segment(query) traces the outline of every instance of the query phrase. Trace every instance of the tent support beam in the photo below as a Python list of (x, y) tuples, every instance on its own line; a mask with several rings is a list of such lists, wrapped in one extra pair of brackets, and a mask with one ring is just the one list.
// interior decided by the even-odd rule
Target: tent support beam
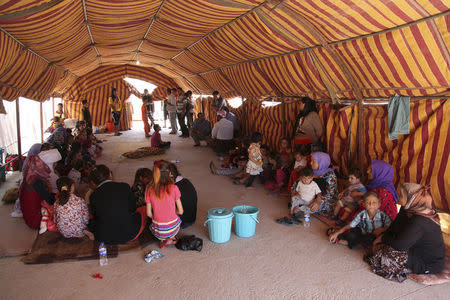
[(21, 139), (20, 120), (20, 111), (19, 96), (16, 100), (16, 123), (17, 131), (18, 155), (19, 169), (21, 169), (22, 163), (22, 148)]
[(85, 0), (82, 0), (82, 4), (84, 17), (85, 24), (91, 41), (91, 45), (95, 51), (96, 52), (99, 63), (99, 65), (103, 65), (102, 64), (101, 56), (96, 46), (92, 33), (90, 29), (86, 6)]
[(134, 62), (143, 44), (151, 30), (152, 27), (154, 23), (158, 17), (160, 12), (165, 4), (166, 0), (163, 0), (160, 5), (154, 16), (153, 16), (149, 25), (145, 33), (136, 50), (131, 61)]
[(286, 122), (286, 109), (285, 105), (286, 105), (284, 101), (281, 102), (282, 119), (282, 133), (283, 137), (285, 137), (287, 133)]
[(62, 2), (64, 0), (53, 0), (53, 1), (29, 8), (19, 11), (7, 14), (0, 16), (0, 21), (3, 21), (18, 18), (24, 18), (36, 13), (38, 13), (53, 7)]

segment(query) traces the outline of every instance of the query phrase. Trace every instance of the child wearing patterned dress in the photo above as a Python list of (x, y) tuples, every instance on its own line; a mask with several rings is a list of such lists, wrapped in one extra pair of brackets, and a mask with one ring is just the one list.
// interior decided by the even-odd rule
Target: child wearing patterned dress
[(248, 179), (246, 187), (250, 189), (256, 176), (259, 176), (262, 171), (263, 173), (263, 167), (262, 169), (263, 161), (262, 156), (260, 148), (262, 139), (262, 134), (258, 132), (254, 132), (251, 137), (252, 142), (249, 147), (248, 150), (249, 159), (247, 163), (246, 170), (247, 175), (248, 173)]
[(176, 239), (174, 238), (180, 229), (181, 221), (179, 215), (183, 215), (184, 211), (181, 201), (181, 194), (178, 188), (174, 183), (174, 179), (170, 172), (168, 163), (163, 161), (154, 164), (153, 173), (153, 177), (151, 182), (147, 186), (145, 194), (145, 201), (147, 204), (147, 216), (152, 219), (152, 223), (150, 229), (154, 236), (161, 241), (160, 246), (161, 248), (166, 247), (172, 244), (176, 244)]
[(75, 186), (73, 180), (67, 177), (60, 177), (56, 183), (59, 194), (58, 200), (55, 203), (54, 207), (55, 215), (54, 217), (56, 225), (61, 234), (66, 238), (81, 237), (85, 234), (92, 239), (93, 237), (92, 233), (85, 230), (89, 221), (89, 215), (88, 208), (85, 201), (82, 198), (78, 197), (74, 194)]
[[(370, 246), (376, 238), (388, 228), (392, 221), (389, 216), (379, 209), (380, 207), (380, 197), (374, 192), (367, 192), (363, 197), (365, 209), (358, 213), (350, 223), (339, 230), (330, 235), (330, 242), (334, 243), (339, 242), (340, 244), (347, 245), (350, 249), (362, 243), (365, 246)], [(348, 234), (344, 232), (349, 231)]]

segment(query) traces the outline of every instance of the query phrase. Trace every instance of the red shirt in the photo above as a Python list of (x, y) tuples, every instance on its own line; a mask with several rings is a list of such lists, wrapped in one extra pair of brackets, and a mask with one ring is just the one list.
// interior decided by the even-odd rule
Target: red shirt
[(159, 146), (161, 143), (161, 134), (160, 136), (159, 132), (155, 132), (152, 134), (151, 141), (151, 147), (159, 147)]

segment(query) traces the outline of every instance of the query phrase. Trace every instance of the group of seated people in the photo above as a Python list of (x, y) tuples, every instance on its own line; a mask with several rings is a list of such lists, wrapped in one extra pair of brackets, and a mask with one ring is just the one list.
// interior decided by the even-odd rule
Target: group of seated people
[[(366, 249), (365, 259), (369, 264), (373, 272), (390, 280), (404, 281), (409, 272), (419, 274), (438, 273), (443, 270), (445, 263), (445, 246), (441, 232), (439, 216), (434, 208), (431, 194), (428, 187), (412, 183), (402, 183), (398, 194), (393, 184), (394, 174), (392, 165), (380, 160), (372, 160), (366, 171), (368, 180), (366, 186), (363, 182), (363, 172), (355, 167), (348, 172), (348, 185), (338, 190), (337, 167), (333, 166), (329, 155), (324, 152), (311, 152), (311, 145), (302, 145), (291, 152), (290, 138), (281, 139), (278, 150), (271, 152), (267, 145), (261, 145), (262, 135), (258, 132), (254, 132), (250, 139), (242, 138), (238, 146), (230, 150), (220, 166), (210, 163), (210, 169), (213, 174), (229, 176), (235, 184), (242, 184), (249, 188), (253, 188), (254, 179), (258, 177), (270, 195), (289, 195), (289, 215), (278, 219), (278, 223), (289, 226), (302, 223), (306, 211), (325, 216), (336, 223), (327, 232), (330, 242), (346, 245), (351, 249), (360, 246)], [(399, 213), (396, 205), (402, 206)]]
[[(82, 121), (78, 123), (74, 138), (57, 147), (49, 143), (32, 145), (24, 165), (19, 201), (24, 220), (29, 227), (38, 229), (41, 234), (47, 231), (59, 232), (66, 238), (79, 238), (85, 235), (91, 239), (110, 244), (120, 244), (134, 240), (142, 233), (150, 216), (151, 220), (150, 231), (161, 240), (161, 248), (177, 242), (174, 238), (180, 229), (188, 227), (195, 222), (197, 209), (197, 192), (189, 180), (182, 177), (175, 165), (163, 160), (154, 162), (153, 170), (141, 168), (136, 171), (135, 180), (131, 188), (127, 183), (114, 182), (112, 173), (106, 165), (96, 165), (86, 139), (89, 134)], [(68, 154), (63, 155), (61, 149), (65, 149)]]

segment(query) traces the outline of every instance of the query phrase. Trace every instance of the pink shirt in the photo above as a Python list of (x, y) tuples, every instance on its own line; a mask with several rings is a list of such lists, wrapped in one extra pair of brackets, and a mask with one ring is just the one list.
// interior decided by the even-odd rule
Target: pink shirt
[(164, 222), (169, 222), (174, 220), (178, 217), (176, 213), (176, 206), (175, 202), (181, 197), (181, 193), (176, 185), (171, 185), (169, 189), (169, 194), (164, 192), (161, 196), (160, 199), (156, 199), (153, 189), (148, 196), (148, 193), (145, 194), (145, 202), (151, 204), (153, 212), (153, 220), (159, 223)]
[(151, 141), (151, 147), (159, 147), (159, 146), (161, 143), (161, 136), (159, 132), (155, 132), (152, 134)]

